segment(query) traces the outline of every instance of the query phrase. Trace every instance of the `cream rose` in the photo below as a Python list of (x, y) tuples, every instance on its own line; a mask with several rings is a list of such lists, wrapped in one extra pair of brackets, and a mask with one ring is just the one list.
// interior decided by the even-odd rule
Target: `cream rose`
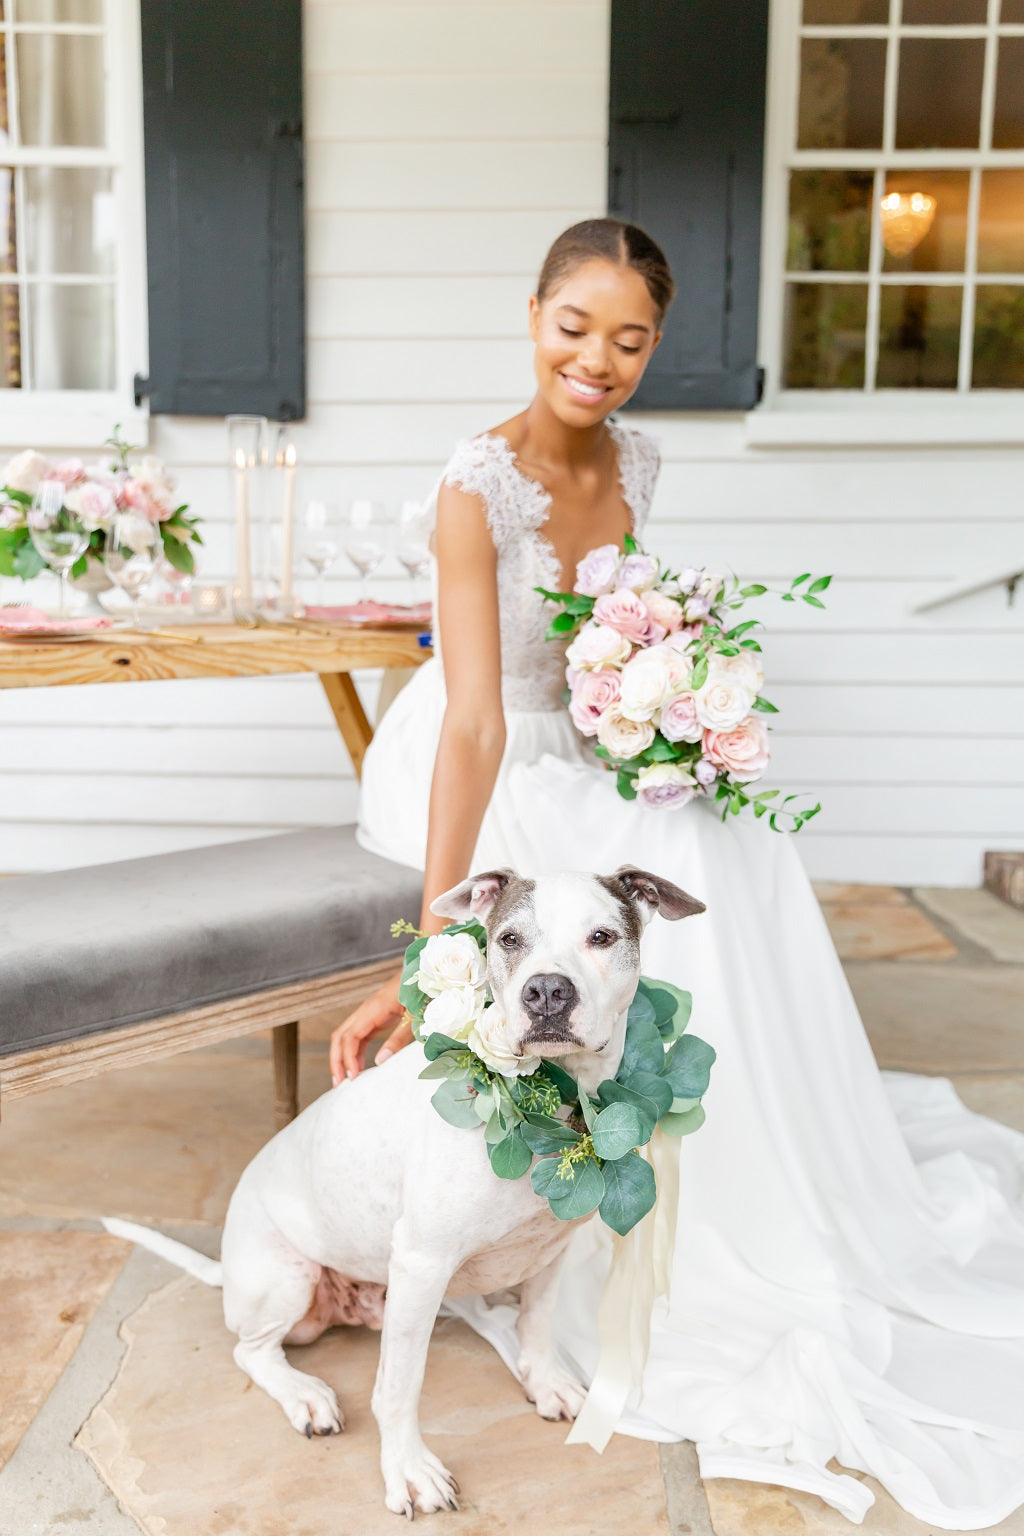
[(116, 522), (119, 541), (127, 546), (135, 554), (148, 554), (154, 547), (153, 525), (146, 518), (135, 512), (122, 512), (117, 514)]
[(634, 721), (622, 714), (618, 704), (613, 704), (604, 713), (598, 722), (597, 733), (598, 742), (616, 759), (627, 760), (637, 756), (648, 748), (654, 742), (655, 730), (651, 723)]
[(477, 1024), (485, 1006), (485, 992), (483, 988), (466, 985), (449, 987), (431, 1000), (424, 1010), (424, 1035), (437, 1032), (461, 1041), (466, 1041), (473, 1026)]
[(469, 1034), (468, 1045), (484, 1062), (491, 1070), (504, 1076), (521, 1076), (533, 1074), (541, 1063), (538, 1056), (524, 1055), (516, 1049), (517, 1043), (500, 1008), (495, 1004), (484, 1010), (478, 1022)]
[(703, 727), (718, 731), (728, 730), (738, 725), (751, 711), (754, 700), (754, 693), (738, 679), (712, 669), (703, 685), (695, 694), (697, 717)]
[(420, 953), (416, 984), (425, 993), (433, 998), (450, 988), (479, 987), (483, 985), (485, 977), (485, 961), (475, 940), (468, 933), (432, 935)]
[(715, 655), (710, 662), (710, 674), (724, 674), (738, 680), (756, 696), (764, 685), (764, 670), (758, 653), (748, 650), (732, 656)]
[(618, 666), (628, 660), (632, 649), (630, 643), (615, 629), (591, 620), (582, 626), (579, 632), (566, 651), (566, 659), (569, 667), (578, 671)]
[(738, 782), (747, 783), (759, 778), (768, 766), (770, 755), (767, 729), (763, 721), (755, 716), (750, 716), (737, 726), (726, 731), (705, 730), (702, 743), (704, 754), (711, 762), (727, 772)]
[(9, 461), (0, 478), (0, 482), (11, 490), (15, 490), (30, 495), (34, 495), (42, 479), (51, 474), (51, 467), (47, 460), (35, 450), (27, 449), (16, 455)]
[(679, 629), (683, 621), (683, 609), (677, 601), (659, 590), (651, 590), (641, 593), (642, 600), (652, 619), (669, 634)]
[(621, 692), (618, 706), (622, 715), (634, 722), (651, 721), (674, 691), (672, 673), (663, 656), (646, 651), (637, 654), (621, 671)]

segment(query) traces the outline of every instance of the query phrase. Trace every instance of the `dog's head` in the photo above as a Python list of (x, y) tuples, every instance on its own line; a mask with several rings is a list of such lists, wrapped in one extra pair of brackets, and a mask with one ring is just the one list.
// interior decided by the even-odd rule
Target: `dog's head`
[[(673, 921), (705, 910), (704, 905), (669, 881), (628, 865), (607, 876), (579, 873), (551, 874), (531, 880), (505, 868), (474, 875), (430, 904), (435, 914), (460, 922), (477, 916), (487, 931), (488, 979), (493, 997), (501, 1009), (518, 1054), (552, 1058), (574, 1056), (597, 1059), (601, 1076), (615, 1075), (621, 1055), (626, 1015), (640, 976), (640, 937), (656, 912)], [(579, 1077), (584, 1062), (565, 1062)]]

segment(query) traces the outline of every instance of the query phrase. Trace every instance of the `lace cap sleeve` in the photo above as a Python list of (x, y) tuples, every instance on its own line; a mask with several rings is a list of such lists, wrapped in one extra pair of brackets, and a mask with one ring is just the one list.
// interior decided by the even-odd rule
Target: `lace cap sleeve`
[(441, 483), (480, 497), (484, 505), (488, 525), (495, 545), (500, 551), (514, 534), (527, 528), (538, 528), (545, 518), (549, 498), (541, 486), (523, 476), (517, 467), (514, 454), (507, 440), (497, 435), (485, 435), (458, 443), (441, 479)]
[(640, 532), (644, 526), (652, 503), (661, 461), (660, 451), (656, 440), (642, 431), (615, 422), (610, 424), (618, 446), (620, 475), (623, 495), (632, 512), (635, 532)]

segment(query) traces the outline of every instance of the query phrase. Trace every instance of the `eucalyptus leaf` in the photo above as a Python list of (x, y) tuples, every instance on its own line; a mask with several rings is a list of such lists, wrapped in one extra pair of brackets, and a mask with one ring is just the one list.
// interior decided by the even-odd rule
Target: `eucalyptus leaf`
[(641, 1142), (643, 1133), (641, 1119), (636, 1107), (623, 1102), (609, 1104), (594, 1119), (591, 1128), (592, 1140), (595, 1152), (603, 1159), (619, 1159)]
[(466, 1044), (445, 1035), (439, 1031), (435, 1031), (426, 1037), (424, 1044), (424, 1052), (428, 1060), (433, 1060), (446, 1051), (452, 1050), (459, 1051), (466, 1051)]
[(655, 1024), (657, 1016), (655, 1005), (649, 992), (641, 983), (629, 1007), (627, 1015), (627, 1030), (632, 1024), (639, 1027), (649, 1024)]
[(708, 1043), (695, 1036), (688, 1034), (676, 1041), (670, 1049), (666, 1060), (664, 1076), (671, 1086), (674, 1096), (698, 1098), (707, 1090), (711, 1068), (716, 1058), (716, 1052)]
[[(606, 1193), (606, 1183), (602, 1170), (595, 1161), (588, 1159), (571, 1166), (571, 1175), (563, 1180), (556, 1178), (547, 1189), (547, 1196), (552, 1211), (560, 1220), (576, 1220), (587, 1216), (597, 1209)], [(560, 1183), (566, 1193), (554, 1195)]]
[(460, 1073), (462, 1070), (452, 1056), (443, 1054), (432, 1061), (419, 1073), (419, 1078), (428, 1080), (448, 1078)]
[(500, 1118), (496, 1113), (491, 1115), (484, 1129), (485, 1143), (489, 1146), (496, 1144), (504, 1139), (509, 1133), (509, 1128), (501, 1122)]
[(648, 1141), (658, 1120), (658, 1105), (648, 1097), (614, 1080), (607, 1080), (599, 1086), (598, 1093), (599, 1101), (604, 1105), (621, 1102), (631, 1105), (638, 1110), (641, 1122), (641, 1135), (637, 1142), (642, 1145)]
[(645, 997), (644, 1002), (649, 1014), (643, 1021), (627, 1018), (626, 1034), (622, 1059), (618, 1075), (624, 1079), (639, 1071), (660, 1073), (665, 1061), (665, 1048), (659, 1031), (654, 1022), (653, 1007)]
[(654, 1205), (656, 1197), (656, 1182), (652, 1167), (635, 1150), (614, 1162), (606, 1163), (603, 1169), (605, 1191), (600, 1204), (600, 1214), (605, 1223), (622, 1236), (628, 1233)]
[(536, 1155), (546, 1155), (553, 1152), (559, 1152), (573, 1145), (580, 1139), (578, 1134), (568, 1127), (555, 1122), (558, 1128), (547, 1128), (534, 1124), (530, 1118), (524, 1118), (520, 1128), (523, 1139), (527, 1145)]
[(509, 1180), (521, 1178), (532, 1164), (532, 1153), (522, 1137), (518, 1129), (510, 1132), (500, 1141), (487, 1148), (492, 1169), (498, 1177)]
[(660, 1114), (668, 1113), (673, 1101), (673, 1091), (668, 1081), (663, 1075), (646, 1072), (639, 1072), (630, 1075), (624, 1085), (654, 1102)]
[(398, 995), (399, 1001), (414, 1019), (422, 1017), (426, 1007), (431, 1000), (428, 995), (423, 993), (411, 980), (400, 985)]
[(569, 1072), (553, 1060), (545, 1060), (539, 1070), (552, 1082), (562, 1095), (565, 1102), (570, 1103), (575, 1101), (579, 1092), (578, 1084)]
[(467, 1083), (454, 1080), (449, 1080), (442, 1083), (432, 1096), (432, 1103), (439, 1114), (451, 1125), (464, 1129), (477, 1128), (480, 1124), (476, 1107), (477, 1095), (471, 1091)]
[(561, 1160), (559, 1156), (546, 1156), (534, 1164), (531, 1173), (531, 1183), (535, 1192), (542, 1197), (547, 1197), (550, 1188), (556, 1179)]
[(580, 1106), (583, 1117), (589, 1131), (593, 1132), (594, 1124), (600, 1111), (587, 1093), (582, 1093), (580, 1097)]
[(660, 1123), (660, 1128), (667, 1134), (673, 1136), (682, 1136), (698, 1131), (705, 1122), (705, 1112), (702, 1105), (697, 1104), (690, 1110), (679, 1114), (671, 1113), (663, 1117)]

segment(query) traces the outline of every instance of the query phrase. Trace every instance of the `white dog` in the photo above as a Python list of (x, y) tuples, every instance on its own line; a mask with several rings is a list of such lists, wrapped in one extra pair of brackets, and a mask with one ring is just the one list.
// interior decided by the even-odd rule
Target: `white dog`
[[(333, 1389), (288, 1363), (283, 1345), (309, 1343), (334, 1324), (360, 1322), (384, 1327), (372, 1406), (381, 1434), (381, 1460), (388, 1509), (405, 1515), (457, 1508), (455, 1479), (421, 1439), (418, 1410), (430, 1334), (444, 1297), (520, 1288), (518, 1370), (529, 1398), (544, 1418), (575, 1418), (585, 1393), (551, 1358), (550, 1325), (561, 1263), (573, 1224), (558, 1220), (527, 1178), (502, 1181), (490, 1169), (482, 1134), (449, 1126), (429, 1103), (436, 1084), (420, 1080), (423, 1052), (414, 1044), (375, 1069), (326, 1093), (265, 1146), (243, 1173), (229, 1206), (223, 1238), (221, 1270), (226, 1323), (238, 1337), (234, 1360), (277, 1401), (300, 1434), (340, 1432), (344, 1421)], [(476, 915), (488, 930), (488, 983), (521, 1053), (557, 1058), (590, 1093), (619, 1069), (628, 1008), (640, 977), (639, 937), (656, 911), (673, 920), (704, 910), (703, 905), (666, 880), (627, 866), (608, 877), (567, 873), (526, 880), (505, 869), (472, 877), (432, 903), (433, 912), (455, 921)], [(215, 1283), (214, 1266), (206, 1260), (186, 1266)], [(148, 1243), (182, 1263), (179, 1244)], [(139, 1239), (138, 1228), (111, 1225)]]

